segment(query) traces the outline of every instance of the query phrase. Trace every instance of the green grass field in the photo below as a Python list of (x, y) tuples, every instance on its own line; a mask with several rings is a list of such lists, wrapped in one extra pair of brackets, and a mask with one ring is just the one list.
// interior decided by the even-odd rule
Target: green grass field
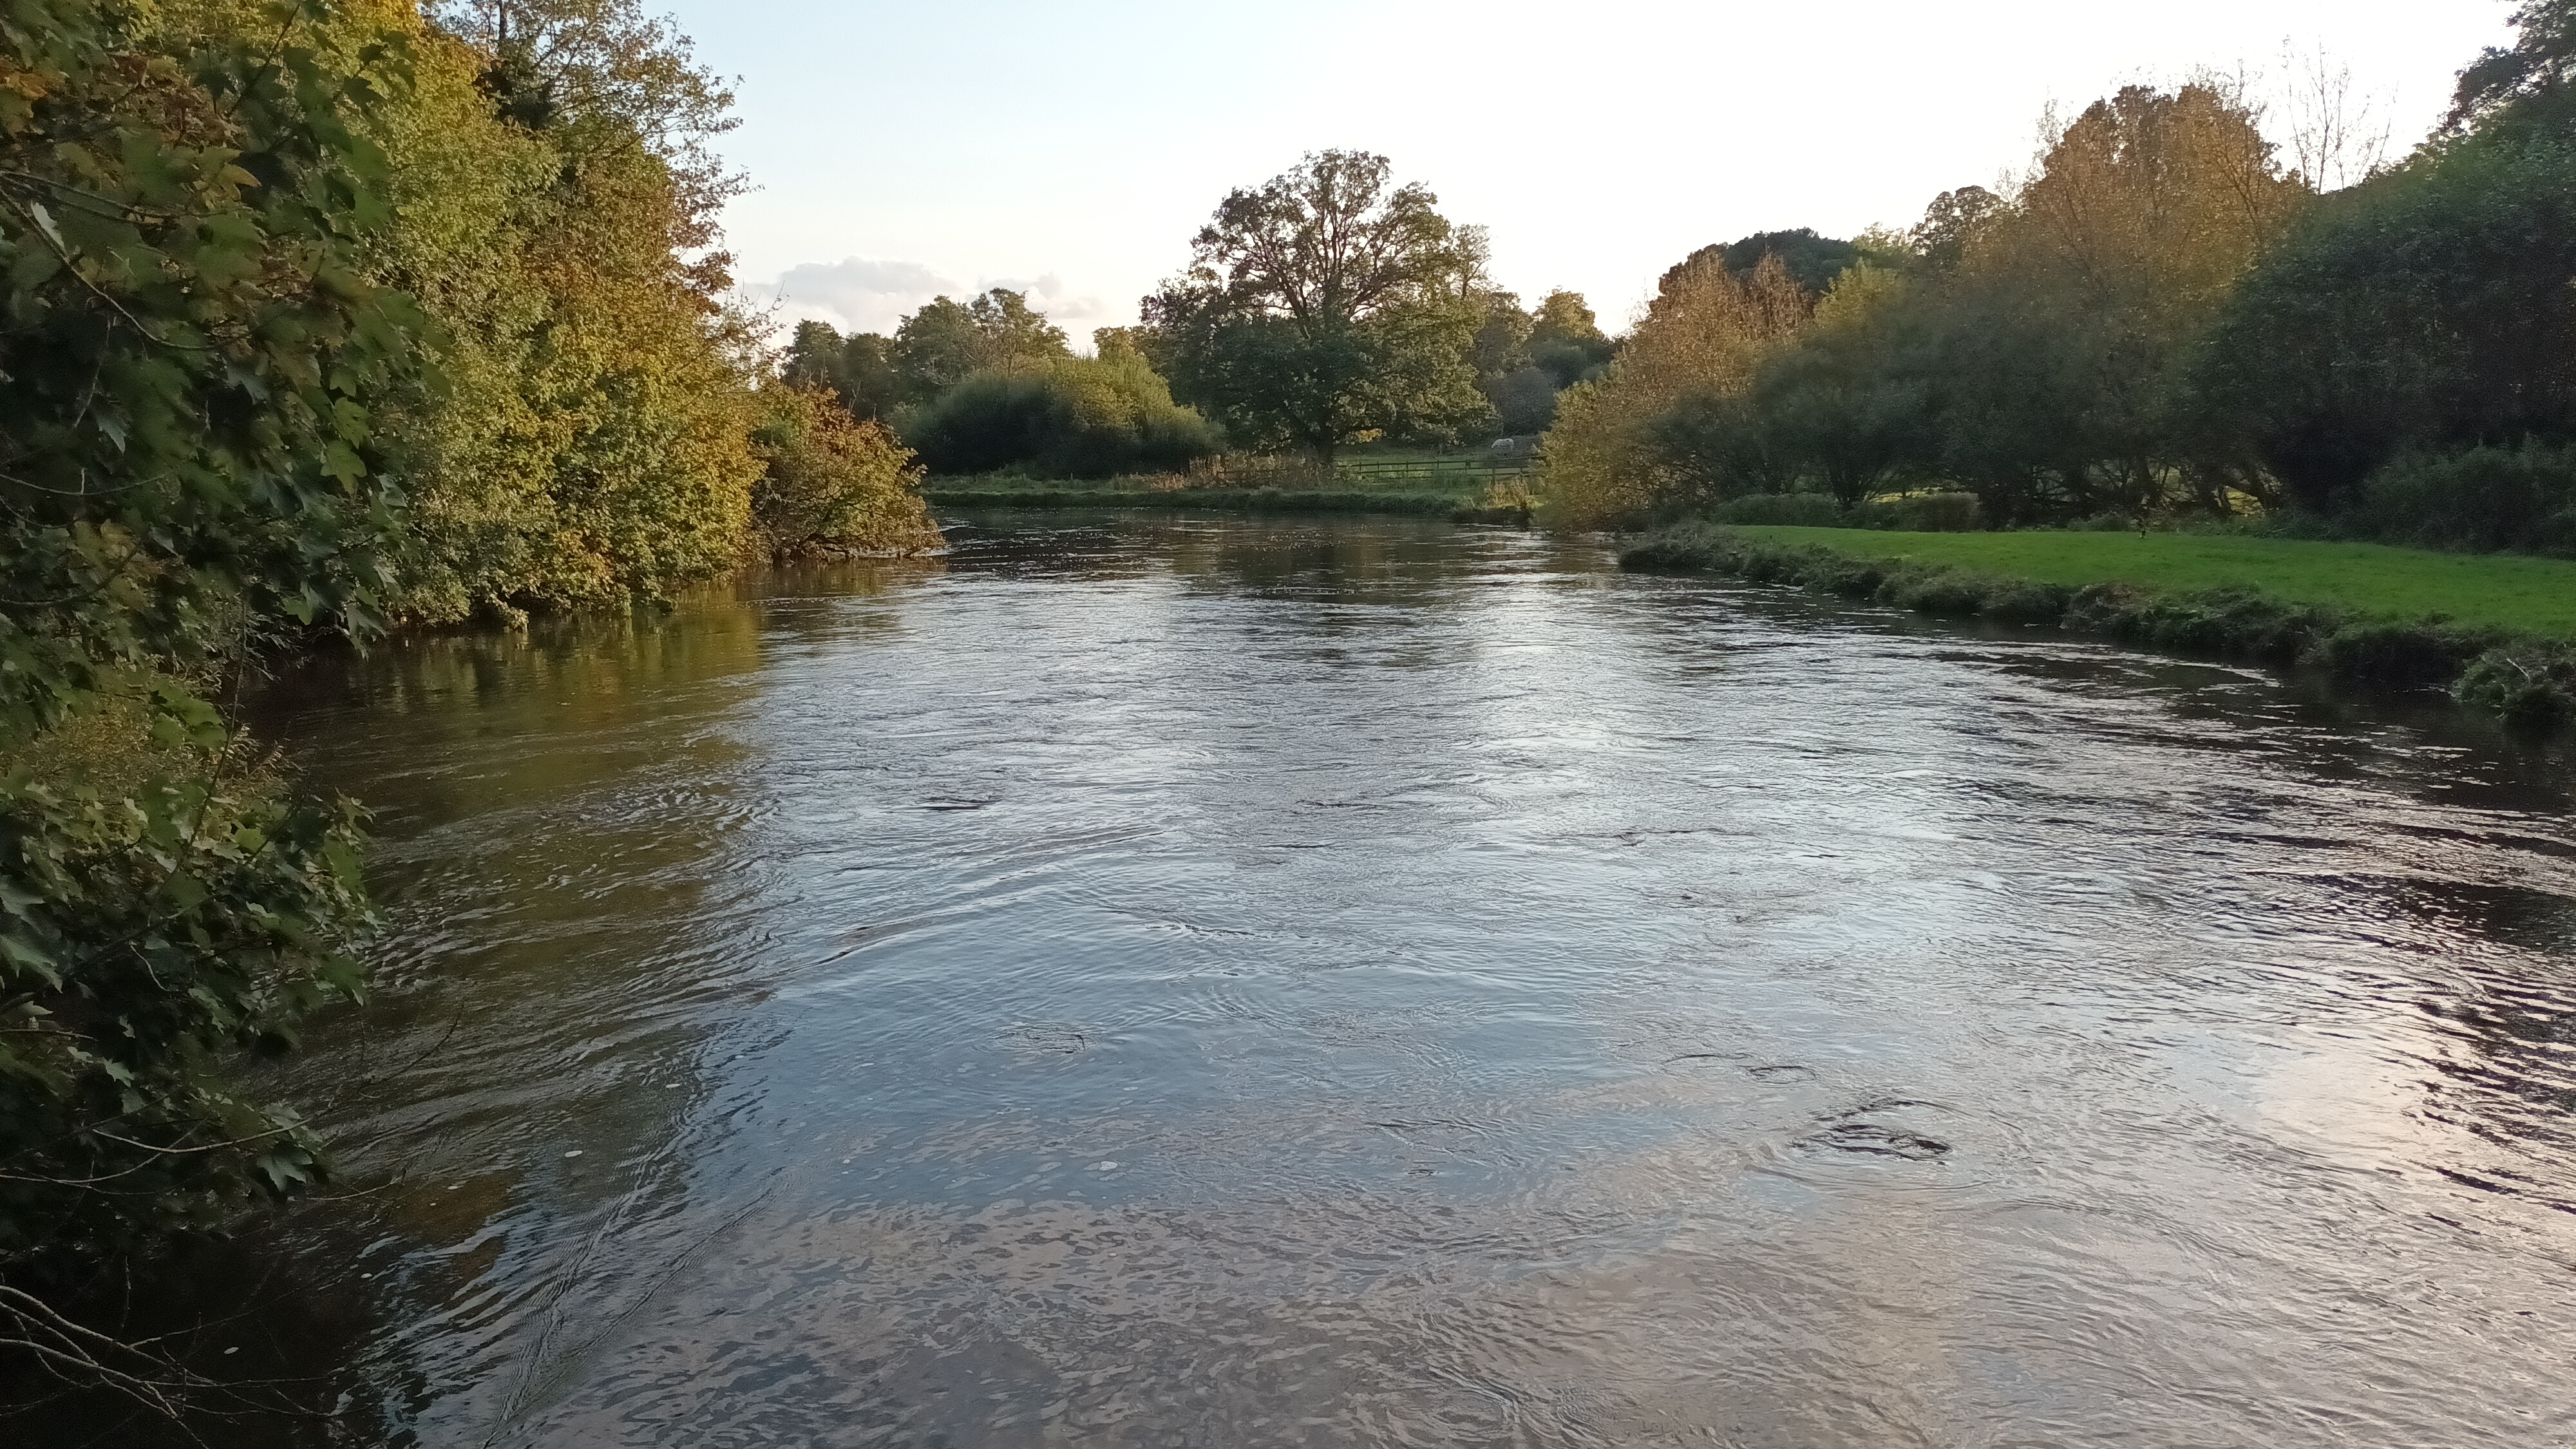
[(1748, 538), (1783, 544), (1816, 544), (1870, 560), (1904, 558), (2065, 585), (2124, 583), (2173, 592), (2246, 586), (2279, 598), (2405, 620), (2435, 616), (2544, 636), (2576, 637), (2576, 562), (2507, 555), (2460, 555), (2368, 544), (2157, 533), (1903, 533), (1827, 528), (1744, 526), (1735, 530)]

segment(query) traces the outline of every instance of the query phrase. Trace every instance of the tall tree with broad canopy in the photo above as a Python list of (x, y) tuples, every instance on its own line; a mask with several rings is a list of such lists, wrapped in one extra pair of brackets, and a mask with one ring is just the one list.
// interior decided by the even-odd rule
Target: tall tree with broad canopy
[(1436, 211), (1437, 197), (1420, 182), (1394, 186), (1387, 157), (1330, 149), (1309, 155), (1295, 168), (1254, 189), (1230, 192), (1194, 240), (1191, 269), (1143, 301), (1144, 318), (1179, 398), (1219, 415), (1235, 439), (1259, 448), (1299, 447), (1329, 466), (1339, 449), (1371, 434), (1447, 438), (1490, 421), (1491, 408), (1478, 389), (1470, 352), (1486, 313), (1483, 231), (1455, 226)]

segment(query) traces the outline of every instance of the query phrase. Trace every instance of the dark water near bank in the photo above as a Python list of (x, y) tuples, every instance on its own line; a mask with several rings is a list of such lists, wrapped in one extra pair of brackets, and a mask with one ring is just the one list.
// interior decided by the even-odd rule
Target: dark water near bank
[(346, 1352), (347, 1411), (435, 1445), (2535, 1445), (2576, 1443), (2576, 837), (2565, 764), (2429, 712), (2311, 697), (2273, 677), (2050, 638), (2005, 638), (1718, 583), (1617, 576), (1598, 548), (1423, 522), (996, 520), (938, 564), (771, 581), (646, 624), (418, 644), (283, 680), (269, 712), (315, 775), (378, 806), (393, 933), (377, 1005), (333, 1020), (292, 1078), (349, 1146), (347, 1196), (299, 1211), (239, 1333), (285, 1373)]

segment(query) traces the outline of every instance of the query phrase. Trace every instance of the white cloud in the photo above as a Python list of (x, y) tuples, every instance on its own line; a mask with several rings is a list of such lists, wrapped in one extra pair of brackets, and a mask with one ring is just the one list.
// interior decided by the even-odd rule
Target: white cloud
[(1097, 294), (1074, 294), (1061, 274), (1045, 273), (1032, 280), (1005, 278), (988, 281), (984, 286), (1005, 288), (1023, 293), (1029, 306), (1064, 328), (1078, 342), (1087, 340), (1088, 327), (1076, 324), (1105, 325), (1111, 311)]
[(964, 296), (966, 288), (920, 262), (849, 257), (837, 263), (806, 263), (790, 269), (773, 284), (747, 284), (740, 291), (756, 305), (776, 304), (782, 322), (789, 325), (805, 319), (823, 320), (846, 332), (891, 332), (901, 318), (939, 295)]
[(1061, 275), (1049, 272), (1032, 279), (989, 277), (970, 287), (926, 264), (913, 261), (848, 257), (837, 263), (805, 263), (789, 269), (774, 283), (744, 285), (738, 290), (754, 307), (776, 307), (782, 331), (807, 318), (824, 321), (842, 331), (892, 333), (903, 317), (942, 294), (962, 301), (992, 286), (1023, 292), (1030, 306), (1065, 328), (1076, 342), (1087, 341), (1089, 328), (1109, 321), (1110, 310), (1097, 294), (1076, 294)]

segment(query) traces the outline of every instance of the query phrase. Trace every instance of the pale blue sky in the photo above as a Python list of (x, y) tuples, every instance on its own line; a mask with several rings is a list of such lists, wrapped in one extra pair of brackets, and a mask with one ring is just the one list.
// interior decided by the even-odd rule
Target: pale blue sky
[(783, 313), (881, 329), (932, 293), (1020, 283), (1080, 341), (1093, 326), (1132, 320), (1138, 296), (1186, 261), (1188, 239), (1227, 189), (1264, 180), (1318, 147), (1370, 148), (1437, 190), (1451, 218), (1491, 229), (1496, 279), (1532, 298), (1557, 285), (1583, 290), (1613, 327), (1649, 294), (1656, 274), (1696, 245), (1805, 224), (1833, 234), (1914, 219), (1935, 192), (2027, 165), (2045, 105), (2074, 109), (2128, 79), (2172, 79), (2200, 65), (2282, 79), (2284, 43), (2332, 55), (2410, 146), (2440, 112), (2457, 68), (2504, 33), (2507, 0), (2155, 0), (2126, 5), (2008, 0), (1817, 5), (1391, 0), (854, 3), (661, 0), (715, 70), (737, 78), (742, 126), (723, 147), (761, 189), (732, 205), (727, 224), (746, 288), (784, 290)]

